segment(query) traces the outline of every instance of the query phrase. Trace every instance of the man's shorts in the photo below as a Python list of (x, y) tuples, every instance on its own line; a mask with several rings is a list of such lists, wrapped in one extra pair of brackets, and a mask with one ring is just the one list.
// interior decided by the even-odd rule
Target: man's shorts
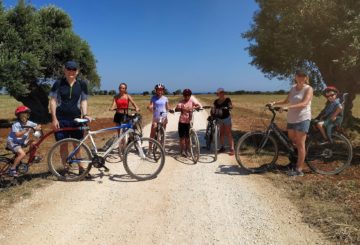
[(287, 129), (292, 129), (296, 131), (307, 133), (308, 133), (310, 125), (310, 120), (306, 120), (296, 123), (287, 123)]
[[(81, 140), (83, 137), (83, 131), (81, 130), (73, 130), (69, 131), (60, 131), (55, 133), (55, 137), (56, 141), (58, 141), (67, 138), (73, 138)], [(59, 124), (60, 128), (71, 127), (79, 127), (82, 126), (72, 120), (59, 120)]]
[(184, 123), (179, 122), (178, 127), (178, 133), (180, 138), (189, 138), (189, 136), (190, 124)]

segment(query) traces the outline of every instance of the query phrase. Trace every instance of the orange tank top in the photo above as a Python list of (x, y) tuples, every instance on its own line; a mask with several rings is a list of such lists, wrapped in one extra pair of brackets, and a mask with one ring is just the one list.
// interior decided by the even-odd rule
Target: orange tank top
[(117, 107), (117, 109), (128, 109), (129, 102), (128, 98), (125, 99), (117, 98), (115, 100)]

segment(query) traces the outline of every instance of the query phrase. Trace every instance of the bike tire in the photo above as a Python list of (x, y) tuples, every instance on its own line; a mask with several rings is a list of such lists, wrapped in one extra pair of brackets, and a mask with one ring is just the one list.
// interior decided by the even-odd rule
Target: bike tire
[[(92, 165), (92, 154), (90, 149), (85, 143), (81, 144), (81, 141), (76, 139), (70, 138), (66, 138), (55, 143), (51, 148), (48, 154), (48, 166), (50, 171), (58, 180), (65, 181), (77, 181), (81, 180), (90, 172)], [(70, 143), (70, 148), (74, 149), (80, 145), (79, 150), (76, 152), (81, 152), (81, 158), (78, 158), (75, 153), (71, 160), (71, 162), (64, 159), (65, 153), (61, 157), (60, 150), (61, 148), (65, 149), (65, 147), (68, 152)], [(80, 163), (84, 164), (80, 169)], [(66, 153), (66, 158), (68, 158), (68, 153)], [(67, 161), (65, 164), (64, 161)]]
[(216, 123), (214, 126), (213, 140), (214, 144), (214, 161), (217, 161), (218, 153), (218, 148), (219, 132), (219, 127)]
[(10, 158), (4, 157), (0, 157), (0, 177), (4, 175), (7, 175), (9, 169), (12, 163), (12, 160)]
[(212, 127), (210, 122), (208, 122), (205, 133), (205, 138), (206, 148), (209, 152), (211, 148), (212, 138), (213, 138), (212, 133)]
[[(159, 142), (151, 138), (138, 138), (133, 141), (129, 144), (125, 150), (124, 157), (124, 167), (127, 173), (133, 178), (140, 180), (147, 180), (155, 178), (161, 171), (164, 165), (165, 161), (165, 155), (164, 151)], [(152, 149), (149, 149), (150, 142)], [(145, 155), (141, 156), (143, 152)]]
[[(273, 168), (276, 161), (278, 157), (278, 146), (275, 140), (271, 135), (267, 136), (264, 132), (248, 132), (239, 139), (236, 145), (235, 151), (236, 159), (239, 165), (247, 171), (251, 173), (260, 173), (265, 171), (270, 168)], [(262, 147), (261, 151), (258, 150), (261, 145)]]
[(200, 145), (198, 137), (194, 129), (191, 128), (189, 132), (190, 140), (190, 150), (192, 158), (192, 159), (195, 165), (197, 163), (200, 157)]
[(318, 144), (319, 140), (318, 140), (321, 136), (317, 138), (315, 137), (310, 139), (307, 145), (307, 152), (305, 161), (312, 170), (317, 173), (325, 175), (331, 175), (338, 174), (350, 165), (353, 155), (353, 151), (351, 143), (343, 134), (335, 133), (332, 136), (332, 143), (324, 144)]
[(165, 150), (165, 137), (166, 137), (165, 135), (165, 131), (163, 127), (160, 127), (159, 129), (158, 138), (158, 142), (160, 143), (164, 150)]

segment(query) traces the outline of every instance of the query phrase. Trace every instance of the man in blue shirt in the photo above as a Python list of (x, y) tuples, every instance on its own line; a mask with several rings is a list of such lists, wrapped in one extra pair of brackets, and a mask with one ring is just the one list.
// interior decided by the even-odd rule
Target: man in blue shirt
[[(87, 101), (88, 95), (88, 91), (86, 82), (77, 79), (77, 75), (79, 74), (79, 69), (78, 64), (74, 61), (69, 61), (65, 63), (64, 72), (65, 77), (55, 82), (51, 89), (50, 96), (50, 107), (52, 119), (52, 125), (54, 129), (66, 127), (74, 127), (78, 126), (74, 122), (74, 118), (87, 117), (88, 105)], [(58, 132), (54, 135), (57, 141), (62, 139), (71, 137), (72, 138), (81, 139), (83, 135), (82, 131), (78, 130), (79, 131), (68, 131)]]

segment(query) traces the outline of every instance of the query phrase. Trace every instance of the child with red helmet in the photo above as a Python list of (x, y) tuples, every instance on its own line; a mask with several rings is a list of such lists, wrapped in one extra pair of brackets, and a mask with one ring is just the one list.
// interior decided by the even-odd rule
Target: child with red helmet
[(7, 143), (6, 147), (10, 150), (14, 152), (16, 155), (15, 159), (9, 171), (9, 175), (16, 177), (18, 176), (16, 169), (17, 166), (20, 162), (26, 155), (26, 154), (22, 147), (28, 143), (29, 137), (29, 132), (31, 129), (22, 127), (27, 126), (34, 127), (36, 131), (41, 129), (41, 125), (37, 125), (37, 124), (29, 120), (31, 110), (25, 106), (20, 106), (15, 109), (15, 114), (17, 118), (17, 121), (13, 123), (12, 127), (7, 139)]
[(175, 111), (177, 111), (181, 112), (179, 119), (178, 130), (179, 135), (180, 139), (180, 154), (185, 157), (187, 157), (188, 156), (190, 140), (189, 137), (190, 124), (192, 116), (193, 109), (201, 108), (200, 104), (196, 103), (192, 98), (191, 100), (192, 91), (189, 89), (184, 89), (183, 92), (183, 100), (180, 101), (177, 105), (175, 109)]
[[(326, 142), (331, 141), (331, 136), (333, 127), (334, 127), (341, 124), (343, 119), (343, 108), (339, 98), (337, 98), (337, 96), (339, 92), (337, 88), (333, 86), (328, 86), (328, 87), (324, 89), (324, 95), (327, 99), (327, 101), (325, 105), (325, 107), (316, 118), (318, 120), (316, 124), (316, 125), (320, 131), (325, 141), (322, 143), (328, 143)], [(326, 128), (326, 133), (325, 131)]]

